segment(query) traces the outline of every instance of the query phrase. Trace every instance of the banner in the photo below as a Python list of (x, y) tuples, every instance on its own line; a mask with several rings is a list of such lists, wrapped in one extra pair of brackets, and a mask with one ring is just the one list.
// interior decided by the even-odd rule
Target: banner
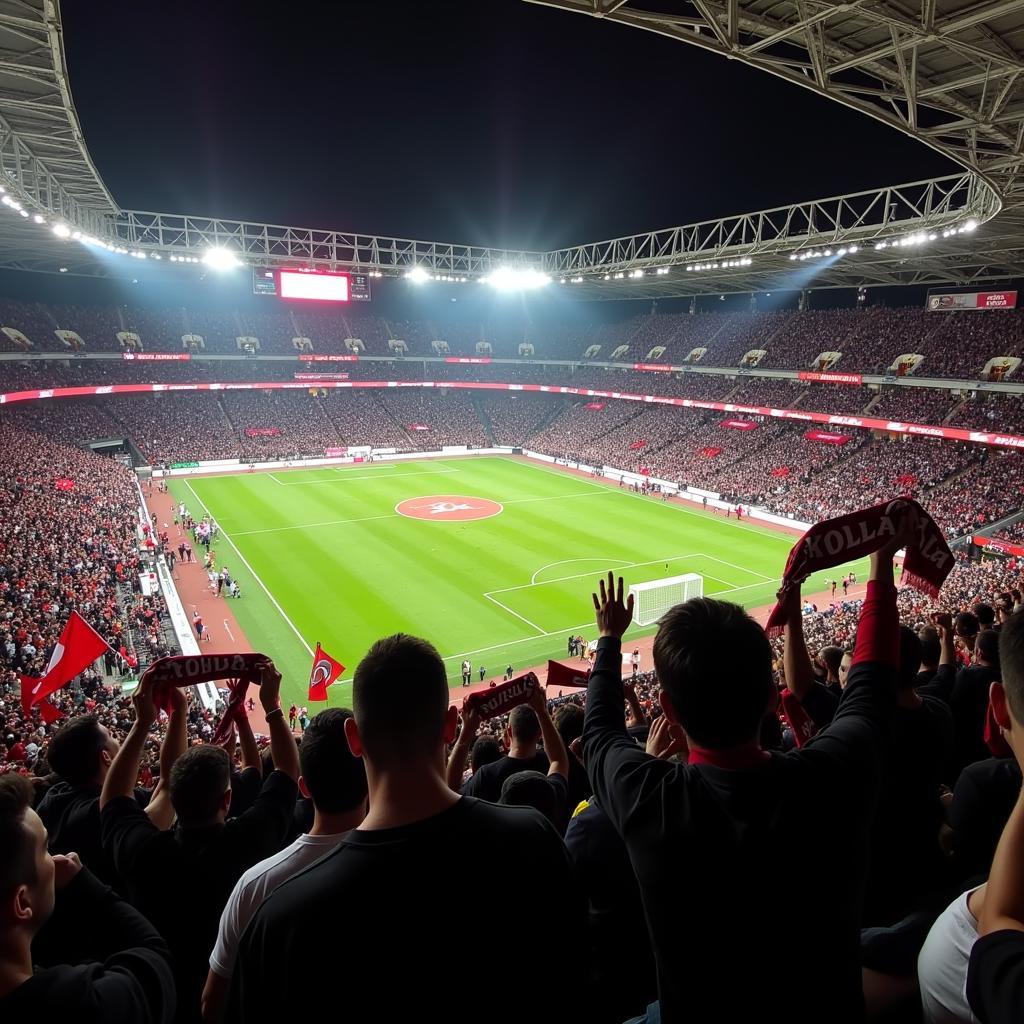
[(862, 374), (849, 374), (826, 372), (799, 371), (798, 375), (798, 379), (804, 381), (812, 381), (856, 385), (862, 385)]
[[(562, 385), (459, 381), (428, 381), (349, 380), (324, 382), (322, 387), (373, 389), (400, 388), (435, 388), (482, 391), (509, 391), (581, 396), (722, 412), (736, 412), (775, 418), (840, 426), (895, 431), (914, 436), (930, 436), (1000, 447), (1024, 450), (1024, 435), (980, 431), (961, 428), (889, 421), (867, 417), (840, 415), (799, 410), (735, 405), (705, 400), (592, 389)], [(168, 384), (133, 383), (129, 384), (32, 389), (0, 393), (0, 405), (29, 401), (118, 394), (139, 394), (244, 390), (277, 390), (308, 389), (308, 383), (295, 381), (269, 381), (249, 383), (227, 382)]]
[(358, 355), (354, 354), (321, 354), (305, 353), (297, 356), (298, 360), (304, 362), (351, 362), (358, 361)]
[(958, 311), (967, 310), (971, 311), (992, 310), (1015, 308), (1017, 304), (1017, 291), (974, 292), (930, 292), (927, 297), (926, 308), (930, 311)]
[(245, 428), (244, 433), (246, 437), (254, 438), (255, 437), (276, 437), (281, 435), (281, 429), (274, 427), (269, 428)]
[(593, 411), (599, 411), (605, 408), (605, 402), (589, 402), (584, 405), (585, 409)]
[(505, 713), (518, 705), (527, 703), (535, 690), (541, 686), (537, 677), (532, 671), (486, 690), (471, 693), (463, 702), (464, 709), (477, 708), (482, 719), (486, 720)]
[(75, 481), (70, 478), (63, 477), (55, 479), (55, 488), (61, 491), (72, 491), (75, 487)]
[(643, 449), (647, 447), (648, 441), (641, 439), (636, 441), (635, 441), (629, 445), (629, 450), (634, 451), (638, 451)]
[(174, 353), (169, 353), (155, 352), (151, 353), (126, 351), (121, 354), (124, 361), (190, 361), (192, 357), (191, 353), (186, 352)]
[(322, 372), (297, 372), (292, 375), (295, 380), (310, 381), (318, 381), (325, 380), (336, 381), (349, 379), (349, 374), (340, 372), (336, 373)]
[(450, 356), (445, 358), (445, 363), (452, 364), (489, 364), (493, 361), (491, 357), (462, 357)]
[(428, 431), (432, 428), (429, 425), (420, 423), (416, 423), (408, 425), (408, 430), (417, 432), (422, 431)]
[(578, 669), (550, 659), (547, 666), (546, 684), (547, 688), (555, 687), (586, 688), (588, 684), (590, 668)]
[(699, 449), (699, 454), (707, 458), (713, 458), (719, 456), (722, 451), (722, 447), (707, 446)]
[(781, 466), (775, 468), (771, 471), (770, 476), (776, 478), (784, 478), (789, 476), (791, 472), (790, 468), (787, 466)]
[(803, 435), (805, 439), (815, 441), (831, 444), (840, 445), (847, 443), (850, 439), (850, 435), (839, 433), (834, 433), (817, 430), (809, 430)]
[(632, 367), (633, 371), (650, 372), (671, 372), (673, 368), (671, 364), (643, 363), (634, 363)]
[(731, 419), (721, 421), (720, 426), (724, 428), (748, 431), (756, 429), (759, 425), (756, 421)]
[(324, 456), (327, 458), (343, 457), (349, 454), (348, 446), (343, 446), (339, 447), (332, 447), (324, 449)]
[(972, 543), (980, 547), (986, 548), (993, 552), (1018, 557), (1024, 557), (1024, 545), (1016, 544), (994, 539), (979, 535), (971, 537)]

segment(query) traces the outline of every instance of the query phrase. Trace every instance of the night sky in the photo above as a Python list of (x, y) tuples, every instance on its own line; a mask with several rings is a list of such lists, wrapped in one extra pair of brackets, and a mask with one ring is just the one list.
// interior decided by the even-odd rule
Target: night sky
[(106, 0), (62, 4), (72, 92), (93, 158), (117, 201), (127, 208), (239, 218), (436, 240), (545, 249), (951, 172), (956, 169), (931, 150), (859, 114), (744, 66), (647, 33), (512, 0), (299, 3)]

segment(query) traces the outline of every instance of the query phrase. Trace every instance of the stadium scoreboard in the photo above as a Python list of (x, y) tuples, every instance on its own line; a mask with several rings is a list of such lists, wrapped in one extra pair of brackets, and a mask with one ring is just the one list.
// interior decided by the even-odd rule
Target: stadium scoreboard
[(339, 273), (254, 267), (252, 272), (253, 290), (254, 294), (274, 296), (287, 301), (305, 301), (346, 303), (350, 301), (369, 301), (371, 297), (369, 275), (365, 273)]

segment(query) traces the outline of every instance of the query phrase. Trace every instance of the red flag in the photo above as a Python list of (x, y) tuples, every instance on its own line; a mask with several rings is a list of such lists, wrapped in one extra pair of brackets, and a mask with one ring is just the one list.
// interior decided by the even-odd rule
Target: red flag
[(318, 642), (315, 654), (309, 684), (308, 701), (313, 702), (327, 702), (327, 688), (335, 682), (345, 670), (344, 666), (324, 651)]
[(639, 439), (628, 446), (631, 451), (636, 451), (641, 450), (647, 447), (648, 442), (643, 439)]
[(65, 717), (63, 713), (52, 703), (48, 700), (43, 700), (38, 704), (40, 717), (44, 723), (51, 724)]
[(557, 687), (561, 688), (568, 687), (584, 688), (588, 686), (589, 669), (582, 671), (549, 659), (546, 682), (547, 687)]
[(64, 477), (55, 479), (55, 488), (62, 491), (69, 491), (74, 489), (76, 485), (74, 479)]
[(22, 705), (26, 712), (50, 694), (63, 687), (83, 671), (108, 649), (108, 644), (77, 612), (73, 611), (52, 654), (44, 676), (37, 678), (22, 676)]

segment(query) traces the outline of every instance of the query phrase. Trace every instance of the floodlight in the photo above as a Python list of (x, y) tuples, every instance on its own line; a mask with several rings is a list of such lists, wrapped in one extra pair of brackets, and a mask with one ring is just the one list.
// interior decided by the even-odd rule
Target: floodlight
[(207, 250), (202, 259), (202, 262), (212, 269), (219, 271), (224, 271), (236, 268), (240, 265), (238, 260), (234, 253), (227, 249), (220, 247), (214, 247)]
[(71, 234), (71, 230), (66, 225), (58, 223), (52, 229), (54, 234), (58, 237), (64, 239), (69, 238)]
[(430, 276), (424, 268), (419, 266), (416, 266), (406, 273), (406, 278), (412, 282), (418, 284), (426, 282)]

